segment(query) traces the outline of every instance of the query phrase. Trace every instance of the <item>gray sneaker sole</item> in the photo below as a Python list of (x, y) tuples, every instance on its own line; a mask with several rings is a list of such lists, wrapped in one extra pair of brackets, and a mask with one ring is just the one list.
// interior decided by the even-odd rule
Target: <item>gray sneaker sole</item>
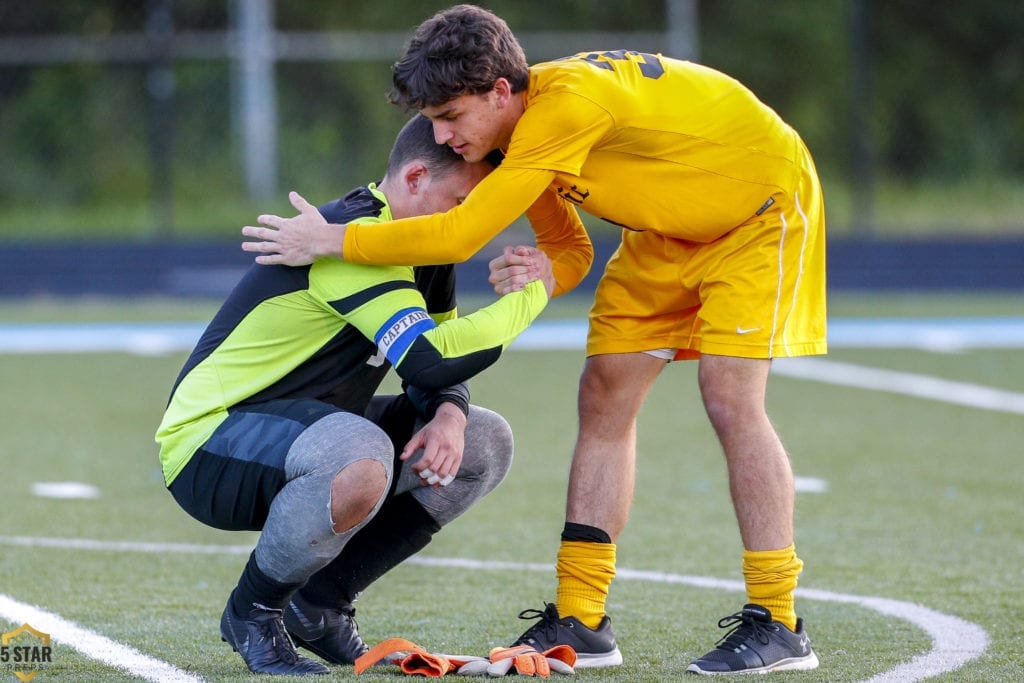
[(753, 674), (762, 674), (780, 671), (800, 671), (816, 669), (819, 665), (819, 661), (813, 650), (808, 656), (783, 659), (768, 666), (727, 672), (707, 671), (694, 664), (690, 664), (687, 668), (687, 672), (710, 676), (739, 676)]
[(592, 654), (577, 654), (577, 660), (574, 668), (578, 669), (583, 668), (603, 668), (620, 666), (623, 662), (623, 658), (619, 649), (617, 648), (612, 651), (606, 653)]

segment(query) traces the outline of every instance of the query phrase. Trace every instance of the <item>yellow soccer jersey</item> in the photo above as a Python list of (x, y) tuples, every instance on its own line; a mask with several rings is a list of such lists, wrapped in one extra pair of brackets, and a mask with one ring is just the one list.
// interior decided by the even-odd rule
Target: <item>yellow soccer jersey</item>
[(465, 260), (551, 190), (567, 204), (633, 230), (648, 230), (675, 238), (699, 242), (710, 242), (756, 215), (774, 193), (793, 191), (800, 176), (805, 148), (795, 132), (739, 82), (708, 67), (654, 55), (625, 51), (585, 53), (533, 66), (524, 99), (525, 111), (514, 130), (504, 162), (472, 191), (463, 204), (446, 213), (366, 228), (348, 226), (343, 247), (345, 259), (355, 262), (415, 264)]
[(560, 196), (592, 214), (633, 230), (650, 230), (669, 237), (699, 242), (710, 242), (753, 216), (775, 192), (792, 190), (798, 177), (801, 143), (793, 130), (739, 82), (711, 68), (648, 54), (621, 51), (584, 54), (532, 67), (526, 110), (516, 127), (504, 164), (509, 168), (555, 170), (554, 187)]

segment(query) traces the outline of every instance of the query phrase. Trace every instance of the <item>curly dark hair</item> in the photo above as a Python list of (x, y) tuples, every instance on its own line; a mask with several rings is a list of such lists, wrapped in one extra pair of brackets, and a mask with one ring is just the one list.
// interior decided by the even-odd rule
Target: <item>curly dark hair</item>
[(528, 67), (524, 51), (504, 20), (489, 11), (473, 5), (461, 4), (437, 13), (418, 26), (401, 59), (392, 66), (393, 86), (388, 98), (391, 103), (417, 110), (432, 106), (438, 106), (464, 94), (482, 94), (490, 91), (498, 78), (507, 78), (514, 92), (520, 92), (527, 87)]

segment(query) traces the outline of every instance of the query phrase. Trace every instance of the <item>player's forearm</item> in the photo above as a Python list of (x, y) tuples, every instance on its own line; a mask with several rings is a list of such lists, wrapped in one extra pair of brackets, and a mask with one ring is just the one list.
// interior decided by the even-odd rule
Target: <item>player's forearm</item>
[(468, 384), (464, 382), (438, 390), (426, 391), (414, 385), (405, 385), (404, 389), (407, 396), (421, 417), (427, 420), (433, 419), (438, 413), (460, 413), (463, 417), (468, 416), (470, 396)]
[(460, 405), (446, 397), (438, 404), (435, 413), (435, 417), (439, 416), (443, 416), (454, 420), (458, 423), (465, 427), (467, 419), (467, 415)]
[(591, 248), (589, 257), (573, 252), (562, 255), (552, 261), (552, 270), (555, 280), (555, 287), (551, 297), (558, 297), (574, 289), (588, 273), (593, 259), (593, 252)]
[(500, 167), (471, 191), (464, 203), (444, 213), (412, 217), (370, 225), (348, 224), (344, 237), (343, 253), (346, 262), (385, 265), (421, 265), (464, 262), (526, 211), (551, 180), (553, 172), (516, 169), (505, 173)]
[(465, 317), (454, 319), (426, 332), (413, 342), (409, 349), (395, 365), (396, 372), (408, 383), (426, 390), (438, 389), (467, 380), (495, 362), (502, 352), (543, 310), (547, 302), (547, 293), (543, 283), (537, 280), (530, 283), (521, 291), (506, 295), (494, 303)]
[[(460, 220), (447, 214), (435, 214), (405, 218), (369, 226), (349, 224), (344, 234), (342, 249), (345, 260), (354, 263), (381, 265), (428, 265), (463, 262), (484, 246), (491, 237), (491, 226), (474, 226), (482, 229), (458, 230)], [(497, 227), (494, 232), (499, 232), (502, 227)]]
[(575, 288), (588, 273), (594, 258), (594, 249), (586, 230), (575, 209), (549, 189), (541, 194), (526, 213), (536, 237), (537, 248), (543, 251), (552, 260), (552, 269), (556, 285), (552, 296), (558, 296)]
[(504, 350), (540, 315), (548, 301), (547, 291), (542, 280), (537, 279), (527, 284), (524, 289), (507, 294), (491, 304), (478, 310), (467, 316), (453, 320), (431, 331), (435, 343), (445, 352), (453, 352), (461, 348), (490, 347), (498, 344)]

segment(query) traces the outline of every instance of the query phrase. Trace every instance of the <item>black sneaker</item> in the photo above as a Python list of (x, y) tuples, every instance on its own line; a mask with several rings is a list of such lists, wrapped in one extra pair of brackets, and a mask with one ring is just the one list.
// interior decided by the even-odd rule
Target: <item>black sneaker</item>
[(273, 609), (254, 604), (252, 609), (244, 618), (235, 613), (230, 598), (223, 613), (220, 627), (222, 639), (241, 655), (251, 672), (284, 675), (329, 674), (329, 669), (324, 665), (299, 655), (285, 630), (281, 610)]
[(721, 619), (718, 624), (720, 628), (735, 627), (721, 639), (715, 649), (695, 660), (688, 666), (687, 671), (707, 675), (743, 674), (790, 670), (811, 670), (817, 668), (819, 662), (811, 647), (810, 640), (803, 628), (802, 619), (798, 619), (795, 632), (779, 622), (773, 621), (770, 611), (763, 607), (753, 604), (746, 604), (742, 611)]
[(295, 643), (331, 663), (338, 664), (353, 664), (357, 658), (369, 649), (358, 633), (358, 628), (354, 616), (356, 611), (351, 605), (338, 609), (322, 607), (312, 604), (296, 591), (284, 614), (284, 624)]
[(546, 602), (544, 610), (528, 609), (519, 614), (519, 619), (540, 619), (524, 633), (511, 645), (528, 645), (541, 653), (557, 645), (567, 645), (573, 648), (577, 655), (576, 668), (594, 668), (620, 666), (623, 660), (610, 624), (609, 616), (604, 616), (597, 629), (590, 629), (574, 617), (560, 618), (556, 606)]

